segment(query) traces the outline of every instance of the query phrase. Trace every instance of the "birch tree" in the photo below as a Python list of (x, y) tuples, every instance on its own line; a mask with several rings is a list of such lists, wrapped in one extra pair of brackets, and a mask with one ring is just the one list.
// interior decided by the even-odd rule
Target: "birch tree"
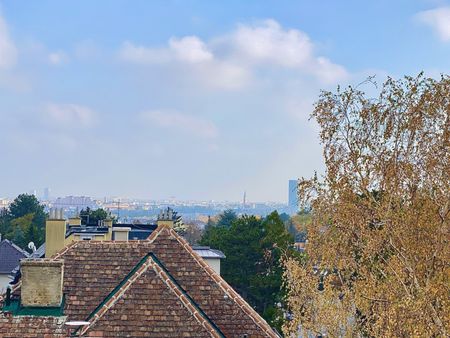
[(320, 127), (320, 135), (326, 167), (325, 176), (299, 180), (299, 199), (312, 208), (312, 220), (307, 225), (308, 243), (306, 247), (307, 260), (300, 262), (287, 258), (284, 279), (289, 292), (289, 319), (283, 330), (288, 335), (297, 336), (299, 332), (332, 336), (397, 337), (442, 337), (450, 335), (450, 265), (449, 231), (450, 176), (450, 77), (444, 74), (437, 80), (420, 75), (416, 77), (408, 77), (398, 80), (390, 78), (382, 85), (376, 97), (370, 98), (359, 87), (338, 88), (336, 92), (322, 92), (312, 115)]

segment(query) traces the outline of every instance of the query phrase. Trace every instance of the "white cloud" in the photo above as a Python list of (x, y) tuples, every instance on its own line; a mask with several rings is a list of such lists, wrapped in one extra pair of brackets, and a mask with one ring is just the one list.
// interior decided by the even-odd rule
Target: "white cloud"
[(17, 50), (13, 42), (10, 37), (7, 25), (0, 13), (0, 70), (1, 68), (5, 69), (10, 68), (15, 65), (17, 57)]
[(348, 73), (343, 66), (332, 63), (329, 59), (321, 56), (316, 56), (314, 52), (315, 46), (306, 33), (296, 29), (291, 29), (287, 30), (283, 29), (279, 23), (273, 20), (266, 20), (255, 25), (250, 26), (246, 25), (240, 25), (237, 30), (227, 37), (222, 39), (222, 43), (227, 44), (234, 57), (250, 64), (261, 64), (297, 70), (304, 73), (312, 74), (321, 81), (327, 83), (333, 83), (348, 77)]
[(296, 67), (303, 66), (311, 59), (313, 51), (313, 45), (308, 36), (304, 33), (298, 30), (293, 29), (289, 30), (283, 30), (281, 26), (274, 20), (265, 20), (260, 24), (252, 26), (244, 25), (240, 25), (236, 31), (229, 37), (231, 45), (239, 57), (243, 57), (252, 62), (267, 62), (288, 67)]
[(50, 53), (49, 52), (48, 58), (49, 62), (54, 65), (60, 65), (68, 61), (68, 57), (67, 54), (62, 51), (58, 51)]
[(210, 61), (213, 59), (213, 55), (208, 49), (204, 42), (195, 36), (187, 36), (180, 39), (175, 38), (171, 38), (169, 42), (170, 49), (173, 51), (179, 60), (192, 63)]
[(60, 127), (83, 128), (89, 128), (95, 125), (97, 118), (97, 113), (91, 109), (87, 107), (75, 104), (62, 104), (50, 103), (45, 106), (44, 113), (45, 122), (52, 125)]
[[(207, 49), (206, 44), (196, 37), (190, 36), (179, 39), (173, 38), (169, 39), (168, 48), (153, 48), (136, 45), (129, 42), (124, 43), (119, 53), (119, 57), (124, 61), (136, 64), (145, 65), (159, 65), (168, 64), (172, 69), (180, 66), (184, 73), (189, 75), (189, 80), (193, 83), (200, 83), (211, 88), (215, 88), (231, 90), (240, 89), (249, 83), (251, 77), (249, 71), (244, 67), (226, 60), (215, 60), (212, 52)], [(182, 76), (178, 72), (175, 77)]]
[(295, 29), (285, 30), (275, 20), (266, 20), (254, 25), (239, 25), (236, 30), (226, 35), (217, 37), (208, 42), (202, 41), (198, 36), (187, 36), (180, 38), (171, 37), (166, 47), (156, 48), (137, 45), (130, 42), (125, 42), (119, 52), (120, 59), (132, 63), (152, 65), (169, 64), (175, 64), (189, 69), (188, 73), (192, 73), (194, 81), (201, 80), (205, 85), (226, 89), (239, 89), (251, 83), (252, 74), (259, 69), (264, 69), (268, 67), (292, 69), (305, 74), (311, 74), (324, 83), (332, 83), (347, 78), (348, 74), (344, 67), (333, 63), (327, 58), (314, 55), (314, 45), (306, 33)]
[(144, 121), (154, 124), (161, 128), (172, 129), (203, 138), (216, 138), (218, 135), (218, 131), (215, 125), (210, 121), (190, 115), (172, 111), (151, 110), (153, 111), (147, 111), (140, 114), (140, 118)]
[(180, 39), (176, 38), (171, 38), (168, 43), (168, 47), (164, 48), (154, 48), (136, 45), (128, 41), (123, 44), (121, 50), (119, 51), (119, 55), (122, 60), (134, 63), (147, 64), (155, 64), (168, 62), (176, 60), (189, 63), (197, 63), (209, 61), (213, 60), (213, 55), (207, 48), (204, 42), (195, 36), (187, 36)]
[(317, 57), (313, 65), (313, 71), (315, 74), (322, 82), (331, 84), (343, 79), (347, 79), (349, 75), (345, 68), (343, 66), (333, 63), (328, 59), (324, 57)]
[(148, 48), (144, 46), (138, 46), (128, 41), (124, 42), (119, 52), (119, 56), (122, 60), (133, 63), (144, 64), (151, 64), (167, 62), (171, 59), (171, 57), (167, 50), (163, 49), (152, 48)]
[(438, 35), (442, 41), (446, 42), (450, 41), (450, 6), (446, 6), (437, 8), (420, 12), (415, 17), (421, 22), (430, 26)]

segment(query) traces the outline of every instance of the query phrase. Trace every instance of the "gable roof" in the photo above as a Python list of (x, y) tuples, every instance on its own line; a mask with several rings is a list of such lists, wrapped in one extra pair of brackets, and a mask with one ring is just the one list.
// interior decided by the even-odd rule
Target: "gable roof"
[[(91, 324), (81, 331), (81, 336), (88, 331), (99, 331), (109, 336), (113, 335), (115, 328), (110, 324), (122, 321), (120, 329), (121, 334), (134, 337), (141, 328), (127, 319), (129, 318), (151, 327), (152, 331), (158, 332), (162, 335), (172, 332), (190, 333), (190, 336), (201, 337), (213, 337), (224, 338), (223, 333), (184, 291), (159, 261), (154, 254), (150, 253), (144, 257), (126, 277), (87, 318)], [(146, 308), (143, 312), (141, 308), (135, 306), (135, 302), (130, 301), (135, 295), (139, 295), (139, 303), (149, 302), (154, 306), (161, 308), (167, 308), (176, 309), (176, 311), (167, 311), (159, 313)], [(139, 285), (139, 281), (144, 285)]]
[(83, 241), (75, 242), (53, 258), (64, 258), (64, 282), (65, 306), (64, 313), (69, 321), (86, 320), (92, 322), (82, 330), (89, 335), (100, 334), (110, 337), (122, 336), (121, 331), (131, 336), (136, 336), (141, 333), (145, 336), (172, 337), (185, 336), (240, 337), (246, 335), (250, 337), (279, 337), (266, 322), (191, 248), (187, 242), (172, 229), (166, 226), (159, 226), (147, 240), (122, 242), (112, 241)]
[(28, 257), (30, 255), (12, 242), (7, 239), (0, 241), (0, 274), (10, 274), (19, 263), (20, 259)]

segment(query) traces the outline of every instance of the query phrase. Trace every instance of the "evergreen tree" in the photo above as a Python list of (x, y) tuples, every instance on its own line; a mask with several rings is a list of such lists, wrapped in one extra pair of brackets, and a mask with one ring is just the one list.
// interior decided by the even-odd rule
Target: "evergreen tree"
[(235, 212), (233, 210), (229, 209), (227, 210), (225, 210), (220, 216), (219, 214), (219, 218), (217, 222), (217, 226), (219, 227), (223, 227), (230, 228), (233, 223), (233, 222), (237, 220), (237, 216)]
[(245, 215), (237, 218), (228, 225), (219, 227), (220, 220), (228, 219), (234, 214), (229, 213), (226, 217), (221, 216), (217, 226), (212, 226), (207, 228), (200, 243), (223, 251), (226, 257), (221, 264), (221, 273), (224, 279), (237, 291), (273, 326), (280, 329), (284, 319), (284, 314), (282, 308), (284, 292), (282, 288), (282, 282), (283, 268), (281, 262), (283, 254), (292, 255), (291, 246), (293, 242), (293, 238), (286, 230), (283, 222), (275, 211), (265, 219)]

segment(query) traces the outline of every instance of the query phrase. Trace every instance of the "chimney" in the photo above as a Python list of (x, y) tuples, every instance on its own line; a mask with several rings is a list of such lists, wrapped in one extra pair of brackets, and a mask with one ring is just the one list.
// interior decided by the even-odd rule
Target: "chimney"
[(81, 217), (80, 219), (78, 209), (73, 217), (69, 217), (68, 221), (68, 225), (71, 226), (81, 226)]
[(66, 221), (63, 216), (63, 209), (51, 209), (49, 217), (46, 222), (46, 248), (45, 257), (49, 258), (64, 248), (65, 244), (66, 225)]
[(128, 241), (129, 235), (129, 233), (131, 229), (130, 227), (114, 227), (113, 229), (112, 227), (113, 235), (113, 240), (116, 241)]
[[(113, 235), (113, 219), (112, 219), (109, 214), (106, 219), (103, 222), (103, 226), (107, 226), (108, 228), (108, 233), (106, 239), (107, 240), (113, 240), (113, 238), (115, 235), (115, 234)], [(128, 234), (126, 234), (126, 240), (128, 240)]]
[(25, 307), (60, 307), (63, 299), (63, 284), (64, 260), (34, 259), (22, 259), (20, 263), (21, 267), (22, 280), (21, 293), (21, 305)]
[(113, 219), (108, 215), (106, 219), (105, 219), (103, 223), (105, 227), (106, 226), (110, 228), (113, 226)]
[(165, 225), (166, 225), (172, 228), (174, 224), (174, 214), (173, 210), (169, 207), (166, 209), (161, 211), (158, 216), (157, 222), (157, 226), (159, 227)]

